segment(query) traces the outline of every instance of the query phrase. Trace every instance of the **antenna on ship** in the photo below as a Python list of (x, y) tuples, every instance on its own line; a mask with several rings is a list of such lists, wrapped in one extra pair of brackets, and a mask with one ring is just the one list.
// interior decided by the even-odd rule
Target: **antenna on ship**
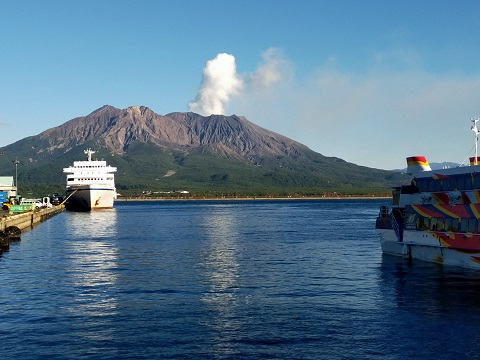
[(87, 156), (88, 161), (91, 161), (91, 155), (95, 153), (95, 151), (94, 151), (89, 148), (86, 150), (84, 150), (84, 152)]
[(475, 135), (475, 155), (473, 165), (478, 165), (477, 154), (478, 150), (478, 137), (479, 131), (477, 127), (477, 123), (480, 119), (480, 118), (476, 117), (475, 118), (471, 118), (471, 120), (473, 123), (471, 130), (474, 131)]

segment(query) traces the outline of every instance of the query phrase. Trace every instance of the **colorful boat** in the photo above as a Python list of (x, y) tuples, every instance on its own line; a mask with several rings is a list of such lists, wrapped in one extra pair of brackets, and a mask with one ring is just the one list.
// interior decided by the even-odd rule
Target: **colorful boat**
[(63, 169), (64, 173), (67, 173), (66, 200), (65, 205), (67, 210), (80, 211), (87, 211), (112, 208), (117, 195), (114, 180), (114, 174), (117, 170), (115, 167), (107, 166), (106, 161), (100, 160), (92, 160), (91, 157), (95, 152), (90, 149), (83, 151), (87, 156), (87, 161), (75, 161), (73, 166)]
[(478, 118), (474, 118), (472, 128), (475, 134), (475, 156), (470, 158), (469, 166), (432, 170), (424, 156), (415, 156), (407, 158), (407, 173), (412, 175), (412, 179), (409, 185), (394, 188), (391, 208), (382, 205), (376, 221), (376, 229), (380, 237), (383, 253), (401, 256), (408, 258), (464, 267), (480, 269), (480, 158), (477, 154), (477, 146), (479, 131), (477, 127)]

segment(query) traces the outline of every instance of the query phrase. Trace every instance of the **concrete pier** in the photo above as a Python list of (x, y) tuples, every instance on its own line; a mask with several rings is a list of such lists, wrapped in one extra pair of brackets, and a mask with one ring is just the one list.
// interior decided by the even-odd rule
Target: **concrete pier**
[(0, 225), (0, 230), (3, 231), (9, 226), (13, 226), (17, 227), (21, 230), (29, 229), (38, 223), (44, 221), (53, 216), (61, 212), (65, 211), (65, 205), (58, 205), (51, 208), (40, 209), (19, 214), (9, 214), (5, 215), (1, 218)]

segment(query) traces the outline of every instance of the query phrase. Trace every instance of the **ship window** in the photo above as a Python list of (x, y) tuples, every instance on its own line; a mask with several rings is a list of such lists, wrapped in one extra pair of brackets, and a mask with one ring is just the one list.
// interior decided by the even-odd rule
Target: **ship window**
[(435, 181), (432, 177), (432, 179), (429, 179), (428, 184), (428, 191), (430, 191), (430, 192), (434, 190)]
[(428, 190), (428, 180), (426, 179), (424, 180), (423, 180), (422, 184), (423, 192), (429, 191)]
[(475, 189), (479, 189), (480, 187), (480, 174), (474, 174), (474, 179), (473, 188)]
[(450, 189), (450, 184), (449, 179), (444, 179), (442, 182), (442, 190), (445, 191), (449, 191)]
[(437, 221), (437, 230), (443, 231), (444, 229), (444, 219), (442, 218), (438, 218)]
[(417, 180), (417, 185), (419, 188), (421, 192), (426, 192), (427, 190), (427, 181), (426, 181), (422, 179), (421, 180)]
[(452, 223), (452, 218), (446, 218), (445, 221), (445, 230), (447, 231), (451, 231)]
[(417, 217), (417, 222), (416, 227), (417, 225), (417, 230), (424, 230), (426, 229), (425, 224), (425, 219), (423, 217), (419, 217), (418, 219)]
[(460, 232), (467, 232), (467, 227), (468, 219), (464, 218), (463, 217), (460, 221)]
[(435, 230), (437, 229), (437, 220), (436, 218), (432, 218), (431, 220), (430, 218), (430, 230), (434, 231)]
[(472, 179), (471, 175), (469, 175), (465, 177), (465, 189), (467, 190), (472, 189)]
[(454, 218), (452, 218), (451, 221), (451, 231), (453, 232), (457, 232), (458, 230), (458, 219)]
[(448, 181), (449, 181), (449, 189), (450, 191), (454, 191), (456, 188), (456, 177), (452, 176)]
[(440, 191), (441, 189), (441, 183), (440, 179), (435, 179), (434, 186), (434, 190), (436, 191)]
[(477, 223), (476, 219), (470, 218), (472, 219), (468, 219), (468, 232), (475, 232), (476, 221)]
[(459, 176), (458, 179), (457, 184), (458, 190), (464, 190), (465, 188), (465, 178), (463, 176)]
[(423, 218), (423, 223), (424, 221), (422, 229), (425, 230), (427, 230), (429, 228), (429, 224), (430, 220), (429, 218)]
[(477, 232), (480, 232), (480, 219), (477, 219)]
[(429, 218), (424, 218), (424, 225), (423, 229), (425, 229), (425, 230), (429, 228), (429, 224), (430, 220)]

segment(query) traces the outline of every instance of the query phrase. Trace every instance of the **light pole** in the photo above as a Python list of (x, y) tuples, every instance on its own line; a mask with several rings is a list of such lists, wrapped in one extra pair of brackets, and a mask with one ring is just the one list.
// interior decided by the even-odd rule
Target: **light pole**
[(15, 164), (15, 180), (16, 192), (17, 197), (18, 195), (18, 174), (17, 169), (19, 162), (16, 157), (16, 159), (11, 161)]

